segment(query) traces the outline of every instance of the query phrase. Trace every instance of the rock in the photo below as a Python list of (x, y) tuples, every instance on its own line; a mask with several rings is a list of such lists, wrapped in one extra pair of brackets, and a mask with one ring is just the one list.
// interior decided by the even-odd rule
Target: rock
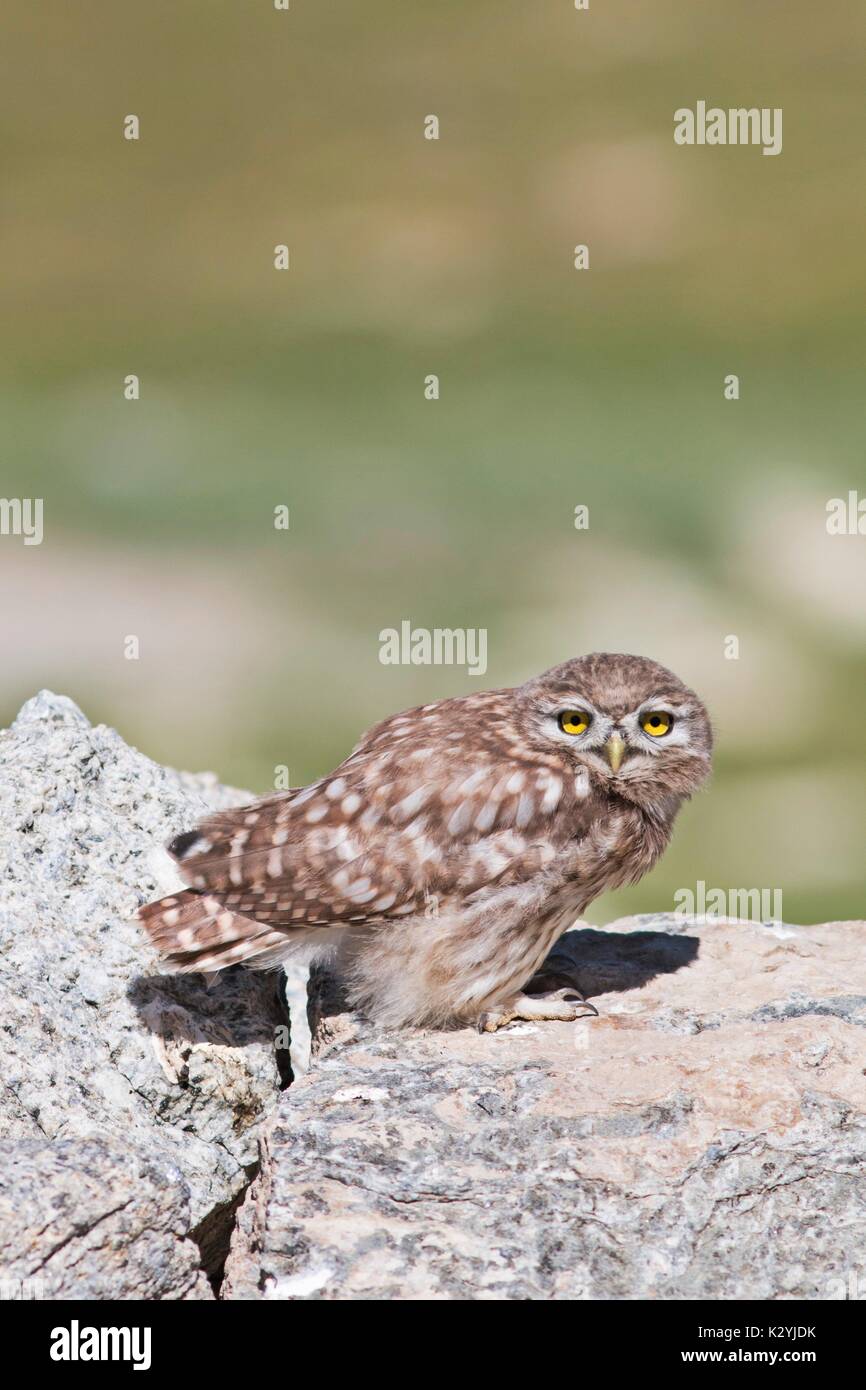
[(318, 973), (313, 982), (314, 1066), (281, 1099), (264, 1133), (262, 1170), (239, 1212), (222, 1295), (234, 1299), (693, 1299), (838, 1297), (850, 1270), (862, 1270), (866, 1225), (866, 923), (795, 927), (659, 917), (624, 920), (602, 930), (575, 928), (558, 944), (548, 968), (576, 968), (601, 1017), (573, 1023), (514, 1024), (497, 1034), (380, 1031), (346, 1011), (334, 981)]
[[(111, 729), (91, 726), (71, 700), (44, 692), (26, 704), (12, 728), (0, 734), (0, 993), (4, 1085), (0, 1094), (0, 1135), (6, 1142), (0, 1173), (0, 1246), (17, 1279), (36, 1269), (72, 1297), (91, 1297), (93, 1288), (119, 1289), (112, 1297), (201, 1297), (202, 1282), (190, 1260), (198, 1245), (204, 1270), (216, 1273), (224, 1258), (233, 1209), (258, 1164), (258, 1130), (287, 1080), (286, 1051), (275, 1049), (275, 1029), (287, 1025), (273, 975), (227, 971), (210, 990), (201, 977), (160, 976), (155, 956), (132, 918), (139, 904), (179, 884), (164, 843), (210, 810), (251, 800), (249, 794), (220, 786), (212, 775), (196, 777), (163, 769), (130, 747)], [(113, 1252), (100, 1285), (100, 1244)], [(48, 1225), (42, 1237), (30, 1237), (43, 1216)], [(70, 1248), (65, 1233), (83, 1214)], [(39, 1194), (42, 1173), (45, 1189), (32, 1211), (29, 1193)], [(130, 1196), (140, 1173), (141, 1192)]]
[(546, 964), (551, 977), (576, 972), (602, 1014), (575, 1024), (514, 1024), (499, 1033), (382, 1031), (346, 1009), (337, 980), (318, 970), (311, 989), (312, 1065), (288, 1091), (285, 1000), (300, 1001), (303, 982), (239, 970), (225, 972), (210, 990), (201, 977), (164, 977), (133, 917), (137, 905), (179, 883), (164, 843), (212, 809), (245, 802), (248, 794), (158, 767), (104, 727), (93, 728), (71, 701), (42, 692), (0, 737), (0, 988), (4, 1085), (0, 1093), (0, 1293), (71, 1299), (210, 1299), (234, 1228), (221, 1296), (232, 1299), (816, 1298), (838, 1296), (863, 1264), (866, 1194), (866, 924), (846, 922), (815, 927), (645, 918), (568, 932)]
[(55, 1141), (27, 1139), (0, 1143), (0, 1266), (7, 1297), (65, 1299), (214, 1299), (210, 1284), (200, 1265), (200, 1250), (189, 1237), (189, 1191), (179, 1170), (158, 1166), (135, 1149), (116, 1147), (94, 1138)]

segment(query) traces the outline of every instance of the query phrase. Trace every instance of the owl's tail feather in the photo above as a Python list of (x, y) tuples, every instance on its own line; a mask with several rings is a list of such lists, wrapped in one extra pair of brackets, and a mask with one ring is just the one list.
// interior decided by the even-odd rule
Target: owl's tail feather
[(139, 908), (138, 919), (169, 970), (176, 973), (215, 972), (242, 961), (257, 970), (276, 966), (287, 953), (287, 933), (230, 911), (215, 897), (186, 889)]

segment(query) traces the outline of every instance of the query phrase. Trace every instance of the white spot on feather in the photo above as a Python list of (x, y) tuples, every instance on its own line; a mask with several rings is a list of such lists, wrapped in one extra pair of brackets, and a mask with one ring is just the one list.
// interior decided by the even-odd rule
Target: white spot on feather
[(541, 811), (545, 814), (550, 814), (555, 810), (559, 802), (562, 791), (562, 783), (560, 779), (555, 777), (551, 777), (543, 793), (541, 804)]
[(495, 822), (500, 806), (499, 800), (490, 799), (486, 802), (479, 812), (475, 819), (475, 828), (484, 834), (491, 829)]
[(533, 798), (528, 792), (523, 792), (519, 799), (515, 821), (516, 826), (521, 829), (529, 825), (533, 817), (535, 808)]
[(472, 822), (473, 802), (464, 800), (455, 810), (447, 823), (447, 830), (450, 835), (459, 836), (467, 831)]
[(409, 821), (432, 795), (433, 788), (428, 785), (424, 785), (417, 788), (403, 798), (393, 807), (392, 816), (399, 821)]
[(482, 768), (450, 785), (447, 791), (448, 798), (453, 800), (462, 799), (469, 796), (479, 788), (488, 776), (488, 768)]

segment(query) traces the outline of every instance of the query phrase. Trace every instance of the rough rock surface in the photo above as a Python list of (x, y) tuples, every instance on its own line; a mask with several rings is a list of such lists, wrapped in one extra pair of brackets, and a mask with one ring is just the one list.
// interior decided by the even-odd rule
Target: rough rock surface
[(4, 1175), (0, 1191), (0, 1230), (3, 1234), (1, 1286), (5, 1297), (45, 1297), (53, 1299), (213, 1299), (212, 1289), (201, 1266), (198, 1246), (189, 1238), (189, 1192), (178, 1169), (158, 1165), (134, 1148), (111, 1146), (99, 1138), (55, 1141), (27, 1139), (0, 1143), (0, 1165)]
[(153, 953), (132, 918), (140, 902), (176, 887), (173, 864), (162, 846), (210, 809), (250, 800), (247, 794), (220, 787), (212, 776), (193, 777), (160, 767), (128, 746), (110, 728), (92, 727), (71, 700), (44, 692), (27, 703), (12, 728), (0, 734), (0, 1012), (3, 1086), (0, 1090), (0, 1136), (6, 1143), (0, 1169), (0, 1278), (23, 1278), (38, 1269), (49, 1296), (105, 1297), (210, 1297), (210, 1285), (197, 1274), (198, 1244), (205, 1269), (215, 1270), (224, 1256), (233, 1207), (258, 1163), (258, 1132), (286, 1079), (285, 1053), (275, 1048), (275, 1029), (286, 1025), (273, 976), (229, 971), (209, 990), (201, 977), (160, 976)]
[(345, 1012), (333, 981), (318, 975), (312, 994), (315, 1064), (282, 1098), (265, 1134), (263, 1169), (239, 1213), (222, 1293), (228, 1298), (319, 1299), (837, 1298), (852, 1269), (863, 1273), (866, 1210), (866, 923), (842, 923), (813, 927), (642, 918), (570, 932), (557, 947), (557, 963), (574, 969), (601, 1015), (575, 1023), (514, 1024), (495, 1035), (463, 1031), (388, 1034)]
[[(28, 1288), (48, 1298), (208, 1299), (234, 1225), (222, 1296), (235, 1299), (768, 1298), (839, 1296), (854, 1276), (866, 1284), (866, 923), (805, 927), (647, 918), (570, 931), (550, 959), (549, 970), (576, 974), (602, 1015), (573, 1024), (514, 1024), (499, 1033), (381, 1031), (346, 1010), (336, 981), (317, 972), (309, 1003), (315, 1053), (311, 1069), (286, 1091), (285, 1013), (272, 976), (232, 970), (209, 989), (200, 977), (164, 977), (132, 917), (140, 902), (176, 886), (175, 869), (161, 846), (212, 808), (246, 801), (246, 794), (161, 768), (131, 749), (111, 729), (93, 728), (71, 701), (44, 693), (26, 704), (12, 729), (0, 734), (0, 1018), (3, 1030), (0, 1099), (0, 1297)], [(238, 1207), (257, 1165), (262, 1135), (262, 1170)], [(298, 977), (281, 991), (296, 1006)]]

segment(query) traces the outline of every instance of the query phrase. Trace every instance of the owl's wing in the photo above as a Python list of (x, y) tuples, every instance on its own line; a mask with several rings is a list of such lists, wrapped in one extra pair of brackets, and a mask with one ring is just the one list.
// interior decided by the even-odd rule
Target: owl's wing
[[(251, 964), (267, 963), (294, 930), (322, 927), (370, 925), (422, 912), (429, 900), (469, 902), (493, 888), (514, 885), (538, 873), (565, 843), (583, 835), (600, 810), (585, 780), (566, 774), (559, 759), (531, 754), (502, 736), (496, 718), (485, 731), (461, 728), (446, 702), (396, 717), (375, 728), (335, 772), (306, 788), (214, 816), (171, 845), (191, 892), (143, 910), (143, 918), (154, 941), (181, 969), (219, 968), (210, 947), (219, 945), (228, 960), (257, 957)], [(256, 933), (242, 954), (235, 953), (239, 919), (250, 919)]]

